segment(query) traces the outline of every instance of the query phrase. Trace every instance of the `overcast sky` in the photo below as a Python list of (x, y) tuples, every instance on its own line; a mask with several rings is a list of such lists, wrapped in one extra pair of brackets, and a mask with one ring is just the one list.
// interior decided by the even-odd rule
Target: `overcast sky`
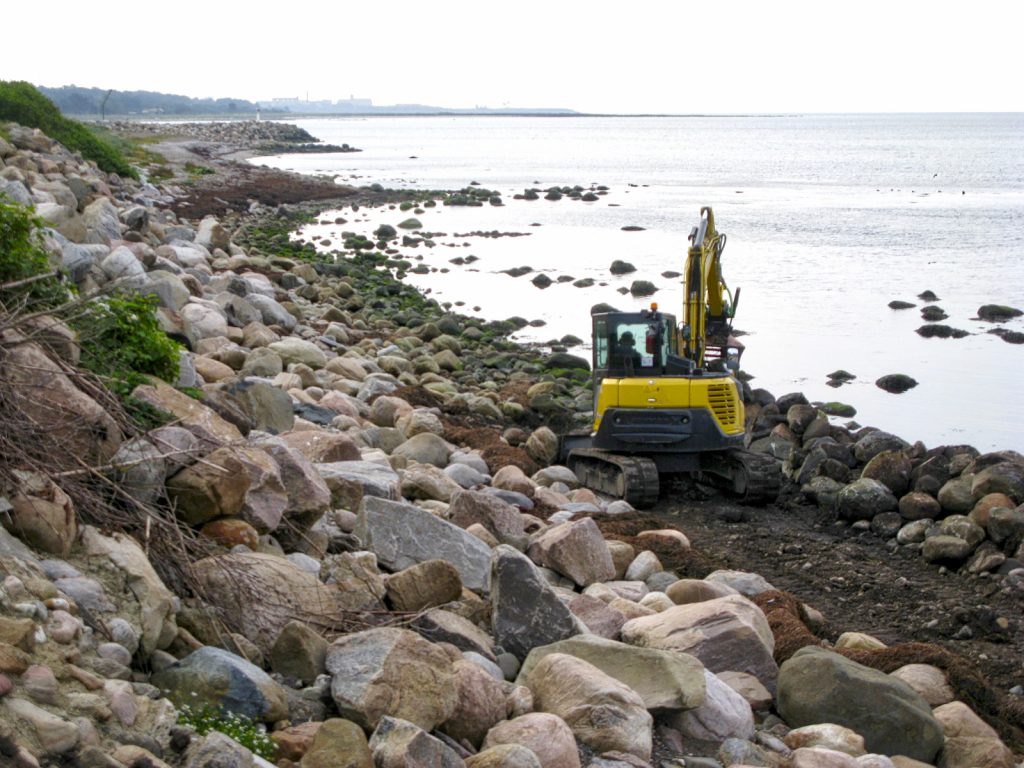
[(257, 100), (284, 97), (319, 99), (370, 98), (376, 106), (413, 102), (444, 107), (562, 107), (588, 112), (679, 113), (923, 111), (1024, 111), (1020, 46), (1024, 8), (1021, 0), (864, 0), (841, 2), (826, 0), (633, 0), (614, 4), (600, 0), (514, 0), (506, 3), (471, 0), (376, 0), (257, 4), (216, 0), (163, 2), (55, 0), (37, 8), (23, 2), (4, 9), (6, 33), (0, 49), (0, 79), (19, 79), (46, 86), (72, 85)]

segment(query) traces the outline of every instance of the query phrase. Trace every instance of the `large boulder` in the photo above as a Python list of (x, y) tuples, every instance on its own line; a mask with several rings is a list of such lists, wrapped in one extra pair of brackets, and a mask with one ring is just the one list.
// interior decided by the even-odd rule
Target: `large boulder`
[(392, 455), (402, 457), (410, 461), (414, 461), (423, 464), (430, 464), (442, 469), (447, 466), (449, 457), (452, 452), (452, 447), (441, 436), (428, 432), (424, 432), (411, 437), (392, 451)]
[(869, 520), (880, 514), (896, 510), (898, 506), (898, 501), (889, 488), (877, 480), (869, 478), (861, 478), (846, 486), (839, 493), (836, 500), (837, 512), (841, 518), (852, 521)]
[(1001, 493), (1008, 496), (1018, 503), (1024, 503), (1024, 461), (1003, 461), (983, 469), (974, 476), (971, 487), (973, 498), (977, 501), (989, 493)]
[(379, 571), (376, 557), (372, 552), (345, 552), (335, 555), (328, 555), (324, 560), (323, 567), (325, 583), (336, 588), (341, 610), (351, 611), (384, 610), (383, 600), (386, 593), (385, 577)]
[(469, 490), (459, 490), (452, 495), (448, 511), (448, 519), (454, 524), (466, 529), (475, 524), (479, 524), (486, 528), (500, 542), (522, 547), (526, 546), (522, 515), (516, 507), (492, 494)]
[(449, 502), (453, 495), (461, 490), (460, 486), (441, 469), (430, 464), (412, 464), (401, 471), (401, 488), (403, 497), (410, 500), (435, 500), (445, 502)]
[[(532, 432), (524, 447), (529, 456), (543, 466), (553, 463), (557, 459), (559, 441), (557, 436), (550, 428), (542, 426)], [(589, 369), (589, 365), (586, 361), (582, 361), (584, 369)]]
[(288, 717), (287, 699), (284, 689), (257, 666), (238, 656), (222, 649), (211, 646), (204, 646), (154, 675), (151, 682), (165, 692), (177, 704), (206, 705), (242, 716), (266, 722), (274, 722)]
[(132, 397), (172, 415), (179, 425), (187, 429), (209, 446), (216, 446), (242, 440), (242, 436), (238, 428), (198, 401), (155, 377), (151, 377), (148, 384), (140, 385), (133, 390)]
[(90, 525), (82, 530), (82, 543), (85, 553), (95, 560), (101, 557), (106, 559), (123, 581), (126, 594), (132, 595), (132, 600), (123, 600), (120, 604), (119, 612), (121, 616), (136, 620), (133, 603), (138, 605), (137, 619), (140, 632), (140, 650), (146, 655), (168, 646), (178, 634), (175, 617), (178, 604), (178, 598), (168, 589), (154, 569), (146, 552), (133, 538), (118, 532), (104, 535)]
[[(330, 718), (321, 723), (307, 723), (317, 727), (311, 743), (301, 756), (301, 768), (374, 768), (373, 756), (370, 750), (366, 736), (362, 729), (351, 721), (340, 718)], [(280, 747), (280, 732), (275, 732), (272, 737), (279, 746), (278, 757), (288, 757)], [(295, 760), (299, 755), (294, 755)]]
[(902, 451), (887, 450), (877, 454), (868, 461), (861, 474), (861, 478), (868, 478), (876, 480), (886, 486), (895, 496), (900, 497), (910, 489), (910, 476), (913, 468), (912, 463), (908, 456)]
[(9, 391), (7, 406), (46, 434), (47, 439), (87, 461), (104, 462), (116, 453), (123, 439), (119, 426), (100, 404), (75, 386), (73, 382), (38, 344), (29, 342), (19, 334), (9, 330), (0, 332), (0, 341), (4, 346), (4, 359), (0, 369), (0, 380)]
[(234, 448), (222, 447), (207, 455), (203, 460), (181, 470), (167, 479), (167, 493), (174, 504), (177, 516), (190, 525), (197, 526), (216, 518), (237, 515), (245, 502), (251, 483), (249, 468), (250, 462), (245, 461)]
[(854, 454), (858, 462), (865, 464), (871, 460), (874, 456), (883, 451), (891, 450), (900, 451), (910, 448), (910, 444), (898, 436), (879, 430), (875, 430), (865, 434), (858, 439), (854, 446)]
[(706, 694), (699, 707), (670, 715), (667, 720), (670, 725), (681, 732), (685, 737), (705, 741), (723, 741), (727, 739), (751, 739), (754, 733), (754, 718), (751, 706), (743, 697), (710, 671), (704, 670)]
[(416, 766), (437, 766), (441, 768), (464, 768), (465, 763), (456, 751), (439, 739), (413, 723), (397, 717), (383, 716), (369, 741), (369, 745), (373, 758), (373, 764), (378, 768), (412, 768)]
[(57, 485), (40, 473), (18, 470), (13, 472), (18, 481), (17, 491), (10, 495), (8, 508), (0, 520), (2, 524), (26, 543), (39, 550), (62, 557), (68, 555), (76, 539), (78, 530), (76, 513), (71, 498)]
[(99, 197), (82, 210), (82, 218), (86, 228), (86, 235), (82, 242), (109, 245), (112, 240), (120, 239), (121, 233), (121, 227), (117, 210), (111, 201), (105, 197)]
[(405, 719), (428, 731), (447, 721), (457, 708), (457, 694), (451, 660), (445, 651), (411, 631), (392, 627), (382, 627), (342, 636), (329, 647), (326, 660), (327, 670), (332, 675), (331, 694), (340, 714), (367, 729), (374, 729), (384, 716)]
[(832, 723), (844, 726), (862, 735), (868, 751), (889, 755), (902, 755), (931, 764), (943, 743), (943, 731), (926, 701), (902, 681), (822, 648), (810, 646), (800, 650), (782, 665), (779, 675), (777, 706), (780, 716), (793, 728), (822, 723)]
[(637, 646), (690, 653), (713, 672), (732, 671), (745, 672), (754, 676), (770, 691), (775, 690), (778, 667), (773, 657), (774, 638), (765, 616), (753, 602), (737, 594), (696, 603), (675, 606), (655, 614), (630, 620), (623, 627), (621, 633), (623, 641)]
[(182, 323), (182, 329), (194, 349), (201, 340), (226, 337), (228, 333), (227, 319), (220, 309), (204, 303), (193, 301), (182, 308), (178, 313)]
[(453, 663), (457, 696), (457, 704), (450, 718), (439, 729), (456, 740), (465, 739), (475, 746), (479, 746), (491, 728), (507, 718), (506, 699), (502, 682), (498, 681), (482, 667), (474, 662), (463, 659)]
[(226, 228), (214, 217), (208, 216), (201, 221), (195, 235), (195, 242), (203, 246), (211, 251), (216, 248), (226, 251), (230, 248), (230, 235)]
[(394, 572), (428, 560), (445, 559), (456, 568), (465, 586), (474, 591), (486, 591), (489, 579), (491, 552), (488, 546), (470, 533), (418, 507), (408, 504), (367, 496), (359, 513), (354, 534), (366, 549), (375, 553), (380, 563)]
[(236, 458), (241, 461), (249, 480), (249, 485), (238, 513), (240, 517), (252, 525), (260, 534), (277, 530), (289, 502), (287, 491), (281, 479), (279, 468), (272, 456), (256, 447), (246, 447), (234, 448)]
[(270, 456), (277, 465), (282, 483), (286, 491), (287, 504), (283, 516), (292, 524), (304, 530), (314, 523), (331, 505), (331, 491), (310, 460), (287, 442), (277, 437), (269, 437), (255, 441), (256, 446)]
[(623, 612), (609, 605), (599, 598), (586, 594), (581, 594), (572, 598), (568, 603), (569, 610), (584, 624), (589, 632), (596, 636), (613, 640), (618, 638), (622, 625), (626, 622), (627, 618)]
[(316, 463), (315, 468), (330, 490), (334, 507), (357, 510), (363, 497), (373, 497), (396, 501), (401, 498), (401, 488), (400, 477), (389, 465), (368, 461), (339, 461), (327, 463)]
[(646, 709), (643, 700), (631, 689), (586, 661), (566, 654), (553, 653), (547, 655), (537, 663), (526, 678), (528, 686), (534, 694), (535, 708), (539, 711), (550, 712), (559, 716), (569, 725), (577, 739), (598, 752), (622, 751), (648, 761), (651, 757), (653, 737), (652, 731), (653, 719)]
[(534, 712), (501, 722), (489, 731), (482, 745), (482, 751), (498, 745), (520, 745), (532, 751), (544, 768), (582, 768), (573, 732), (563, 719), (554, 714)]
[(168, 464), (164, 459), (164, 454), (168, 452), (166, 447), (162, 449), (149, 440), (139, 437), (122, 444), (110, 462), (115, 468), (115, 475), (120, 487), (141, 503), (150, 504), (157, 500), (163, 492), (164, 482), (168, 473)]
[(937, 499), (943, 512), (947, 514), (969, 514), (977, 500), (974, 496), (972, 488), (974, 475), (962, 475), (953, 478), (944, 483), (938, 490)]
[(505, 650), (523, 660), (534, 647), (547, 645), (580, 633), (580, 627), (571, 612), (554, 591), (532, 561), (509, 545), (500, 545), (494, 550), (491, 566), (492, 629), (495, 639)]
[(315, 430), (303, 430), (290, 432), (279, 435), (279, 439), (300, 453), (314, 464), (355, 461), (359, 461), (362, 457), (358, 446), (350, 436), (344, 433)]
[[(5, 696), (0, 702), (0, 722), (4, 731), (17, 728), (18, 732), (29, 734), (34, 744), (34, 752), (42, 757), (55, 758), (70, 752), (79, 745), (80, 735), (77, 725), (73, 722), (51, 713), (27, 699), (16, 696)], [(37, 760), (29, 753), (27, 765), (39, 764)], [(5, 742), (11, 743), (5, 732)]]
[(571, 579), (580, 587), (613, 579), (616, 572), (610, 552), (596, 523), (591, 517), (575, 521), (566, 522), (543, 531), (534, 539), (527, 551), (530, 558), (539, 565), (550, 568)]
[(685, 710), (699, 706), (705, 695), (704, 667), (697, 659), (687, 653), (639, 647), (591, 635), (578, 635), (567, 639), (535, 648), (529, 653), (520, 670), (517, 682), (524, 685), (533, 668), (550, 653), (567, 654), (583, 660), (627, 686), (641, 697), (647, 709), (670, 710)]
[(945, 738), (940, 764), (941, 768), (973, 768), (978, 765), (987, 768), (1013, 768), (1014, 764), (1013, 754), (999, 738), (998, 733), (962, 702), (954, 701), (937, 707), (933, 713), (942, 727)]
[(322, 349), (313, 343), (296, 337), (288, 337), (279, 341), (269, 344), (268, 348), (279, 356), (285, 365), (294, 364), (304, 364), (315, 370), (322, 368), (327, 364), (327, 355)]
[(275, 434), (289, 432), (295, 424), (295, 417), (291, 397), (281, 389), (265, 382), (243, 381), (226, 386), (224, 391), (231, 395), (250, 419), (255, 429)]
[(465, 759), (466, 768), (545, 768), (532, 750), (519, 744), (496, 744)]
[(326, 671), (325, 662), (328, 643), (319, 633), (303, 622), (293, 621), (287, 624), (276, 639), (268, 659), (270, 667), (275, 672), (282, 675), (295, 678), (308, 685)]
[(232, 553), (208, 557), (194, 564), (193, 571), (202, 597), (218, 608), (227, 625), (250, 640), (265, 654), (269, 654), (279, 634), (289, 622), (296, 620), (316, 624), (336, 622), (342, 609), (338, 586), (322, 584), (317, 577), (281, 557), (259, 553)]
[(427, 560), (393, 574), (386, 580), (387, 598), (395, 611), (417, 612), (458, 600), (462, 591), (462, 583), (457, 569), (446, 560)]
[(471, 621), (458, 614), (439, 608), (434, 608), (417, 617), (411, 627), (432, 642), (449, 643), (461, 651), (478, 654), (490, 661), (496, 661), (494, 642), (489, 634)]
[[(267, 326), (277, 326), (289, 332), (297, 326), (297, 319), (283, 306), (271, 297), (256, 293), (250, 293), (246, 295), (246, 300), (261, 314), (263, 324)], [(289, 362), (306, 362), (310, 360), (317, 362), (322, 359), (311, 347), (293, 346), (283, 357), (287, 356)]]

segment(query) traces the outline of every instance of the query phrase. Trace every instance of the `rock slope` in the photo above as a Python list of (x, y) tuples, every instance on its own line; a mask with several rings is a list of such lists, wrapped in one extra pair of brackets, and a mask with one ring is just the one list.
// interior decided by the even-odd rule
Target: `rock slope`
[[(691, 544), (676, 527), (645, 531), (627, 542), (603, 533), (602, 522), (630, 517), (628, 504), (595, 496), (559, 465), (554, 425), (586, 409), (586, 396), (573, 380), (546, 374), (539, 354), (506, 343), (502, 326), (449, 315), (364, 260), (320, 265), (248, 249), (237, 243), (233, 219), (190, 220), (171, 212), (181, 190), (131, 182), (103, 173), (37, 132), (12, 126), (0, 144), (0, 194), (36, 208), (50, 252), (85, 294), (125, 288), (156, 296), (163, 329), (185, 344), (179, 381), (141, 384), (132, 395), (171, 418), (145, 434), (122, 429), (72, 376), (75, 343), (56, 319), (48, 338), (30, 337), (18, 321), (6, 324), (0, 346), (7, 371), (46, 371), (44, 376), (5, 378), (6, 388), (33, 387), (32, 402), (61, 402), (68, 436), (139, 513), (119, 531), (83, 520), (57, 473), (26, 472), (0, 492), (0, 755), (13, 766), (263, 766), (267, 761), (224, 733), (201, 734), (180, 718), (185, 709), (213, 708), (226, 731), (234, 715), (266, 732), (273, 749), (249, 742), (280, 766), (713, 766), (1013, 766), (1015, 757), (994, 728), (960, 700), (939, 666), (916, 664), (883, 673), (870, 662), (879, 642), (861, 634), (830, 647), (813, 636), (813, 612), (754, 574), (725, 570), (688, 578), (665, 565), (686, 560)], [(800, 396), (775, 397), (750, 391), (749, 428), (753, 447), (777, 457), (801, 494), (856, 526), (868, 527), (938, 564), (989, 574), (1009, 589), (1021, 589), (1024, 461), (1013, 453), (979, 455), (969, 447), (924, 448), (880, 431), (840, 428)], [(152, 548), (150, 520), (174, 520), (184, 561), (166, 562)], [(997, 710), (1005, 733), (1022, 722), (1012, 706)], [(801, 650), (783, 646), (786, 629), (802, 632)], [(251, 215), (275, 216), (257, 203)]]

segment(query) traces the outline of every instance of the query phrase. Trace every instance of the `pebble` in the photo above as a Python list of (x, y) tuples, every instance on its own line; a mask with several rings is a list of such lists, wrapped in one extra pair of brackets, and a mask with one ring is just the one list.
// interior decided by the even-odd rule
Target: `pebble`
[(66, 645), (72, 644), (82, 628), (80, 620), (63, 610), (58, 609), (52, 612), (49, 619), (47, 627), (51, 637), (56, 643)]
[[(39, 612), (38, 608), (44, 607), (33, 602), (21, 602), (12, 606), (13, 612), (17, 615), (24, 618), (36, 618)], [(39, 618), (46, 618), (43, 616), (39, 616)]]
[(2, 698), (8, 694), (13, 688), (13, 683), (7, 675), (0, 673), (0, 698)]

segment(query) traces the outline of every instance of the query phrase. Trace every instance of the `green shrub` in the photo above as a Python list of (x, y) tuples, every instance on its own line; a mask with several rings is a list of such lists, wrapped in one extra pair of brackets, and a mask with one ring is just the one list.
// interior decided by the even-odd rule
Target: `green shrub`
[(249, 718), (206, 705), (194, 708), (188, 705), (184, 705), (179, 708), (178, 723), (193, 728), (198, 735), (204, 736), (213, 731), (217, 731), (228, 736), (261, 758), (272, 761), (278, 748), (259, 725)]
[(138, 174), (125, 159), (122, 153), (111, 144), (99, 137), (83, 124), (64, 117), (54, 103), (41, 94), (34, 86), (24, 81), (0, 81), (0, 121), (13, 121), (27, 127), (40, 129), (50, 137), (60, 142), (70, 149), (79, 151), (86, 158), (94, 161), (104, 171), (138, 179)]
[(186, 172), (193, 176), (200, 176), (211, 175), (215, 173), (214, 170), (208, 167), (188, 162), (184, 165)]
[(105, 379), (109, 387), (125, 401), (137, 384), (145, 383), (145, 375), (153, 375), (172, 383), (179, 374), (179, 345), (167, 336), (159, 326), (155, 313), (157, 297), (126, 294), (96, 300), (88, 304), (84, 312), (72, 320), (72, 327), (79, 332), (81, 347), (81, 366)]
[(67, 299), (69, 292), (57, 276), (7, 288), (2, 287), (21, 282), (53, 271), (39, 233), (41, 223), (30, 210), (0, 195), (0, 302), (10, 310), (20, 301), (28, 301), (46, 306), (53, 306)]

